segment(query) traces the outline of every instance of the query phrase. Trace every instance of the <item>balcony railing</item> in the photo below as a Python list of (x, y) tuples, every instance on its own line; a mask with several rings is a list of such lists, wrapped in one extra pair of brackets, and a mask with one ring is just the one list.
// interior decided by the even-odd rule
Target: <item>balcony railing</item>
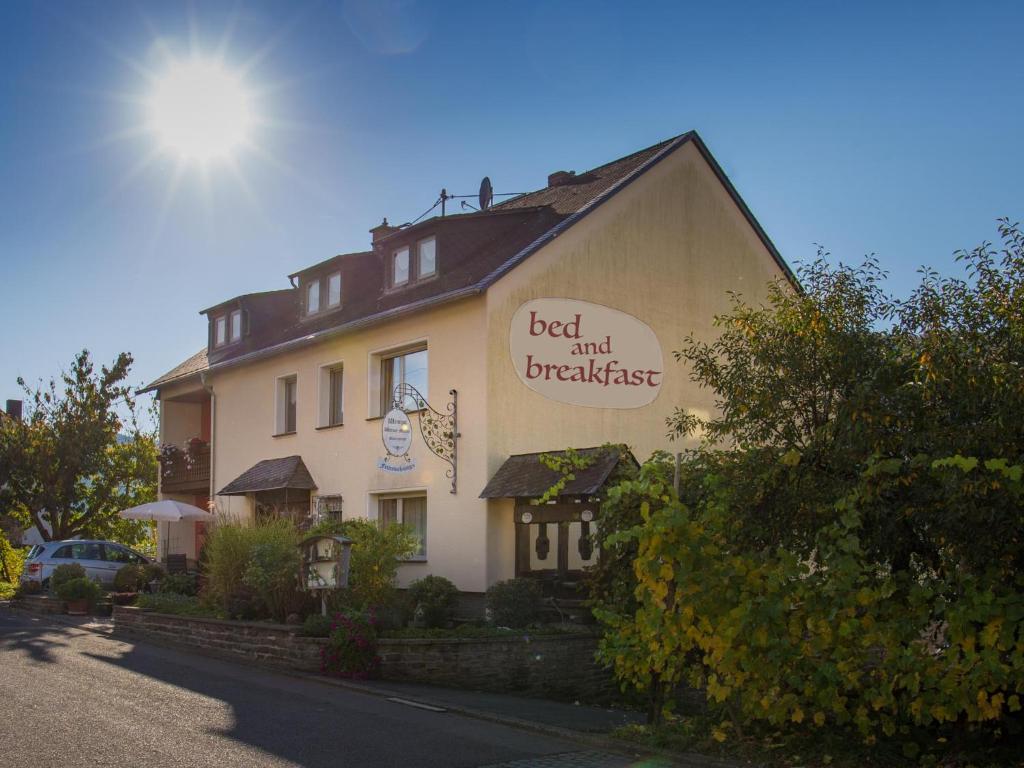
[(185, 491), (193, 491), (200, 492), (208, 490), (210, 478), (210, 447), (208, 443), (193, 443), (183, 450), (171, 445), (163, 448), (160, 455), (161, 477), (161, 489), (168, 492)]

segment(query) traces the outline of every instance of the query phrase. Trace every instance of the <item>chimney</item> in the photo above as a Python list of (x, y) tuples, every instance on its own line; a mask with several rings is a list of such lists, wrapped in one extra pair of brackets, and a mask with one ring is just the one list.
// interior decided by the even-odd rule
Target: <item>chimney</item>
[(575, 177), (575, 171), (569, 171), (559, 170), (548, 175), (548, 187), (556, 187), (565, 185), (571, 183)]
[(399, 230), (400, 227), (390, 226), (385, 216), (381, 224), (369, 230), (372, 236), (372, 242), (374, 245), (383, 238)]
[(6, 402), (6, 413), (13, 418), (18, 421), (22, 420), (23, 410), (23, 404), (21, 400), (8, 399)]

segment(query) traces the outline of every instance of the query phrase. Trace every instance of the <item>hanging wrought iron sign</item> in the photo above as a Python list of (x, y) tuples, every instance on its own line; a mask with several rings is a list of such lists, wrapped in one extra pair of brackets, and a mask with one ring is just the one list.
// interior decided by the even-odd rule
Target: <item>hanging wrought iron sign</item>
[[(394, 388), (392, 407), (383, 419), (382, 438), (388, 456), (378, 462), (378, 468), (391, 472), (406, 472), (415, 468), (415, 461), (408, 454), (412, 440), (411, 419), (404, 406), (411, 400), (416, 410), (420, 433), (428, 449), (451, 466), (444, 475), (451, 480), (451, 494), (457, 493), (457, 440), (459, 436), (457, 417), (457, 390), (450, 390), (451, 400), (445, 407), (445, 413), (433, 408), (411, 384), (403, 383)], [(405, 458), (405, 463), (389, 461), (391, 457)]]

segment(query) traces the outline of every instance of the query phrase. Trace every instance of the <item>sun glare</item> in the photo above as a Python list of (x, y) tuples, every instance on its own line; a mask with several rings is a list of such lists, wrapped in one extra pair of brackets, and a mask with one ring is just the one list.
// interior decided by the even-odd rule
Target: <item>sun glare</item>
[(147, 102), (147, 124), (158, 138), (162, 149), (175, 153), (182, 159), (203, 162), (229, 158), (248, 141), (254, 119), (250, 95), (242, 79), (217, 60), (198, 57), (174, 61), (155, 82)]

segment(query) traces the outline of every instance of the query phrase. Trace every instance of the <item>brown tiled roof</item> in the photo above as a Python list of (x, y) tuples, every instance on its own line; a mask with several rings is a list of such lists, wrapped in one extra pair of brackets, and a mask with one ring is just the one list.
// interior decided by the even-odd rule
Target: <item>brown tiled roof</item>
[(675, 137), (588, 171), (574, 175), (563, 184), (548, 187), (510, 199), (495, 206), (495, 210), (540, 206), (549, 206), (560, 215), (567, 216), (577, 212), (583, 207), (642, 166), (680, 137)]
[[(497, 471), (480, 494), (480, 498), (496, 498), (539, 497), (549, 490), (560, 478), (560, 474), (539, 461), (542, 453), (531, 453), (510, 456)], [(621, 459), (637, 463), (631, 452), (624, 457), (616, 450), (597, 447), (575, 451), (581, 457), (592, 457), (596, 459), (592, 465), (573, 473), (575, 478), (567, 482), (560, 495), (591, 495), (597, 493), (605, 484)], [(552, 456), (565, 456), (565, 451), (551, 451), (546, 453)]]
[(158, 378), (139, 390), (139, 394), (145, 393), (200, 373), (208, 368), (207, 350), (206, 347)]
[[(207, 365), (214, 370), (316, 342), (329, 337), (484, 292), (493, 283), (678, 148), (691, 141), (713, 169), (779, 265), (796, 286), (796, 279), (695, 132), (688, 132), (572, 177), (560, 183), (503, 202), (486, 211), (432, 218), (401, 229), (377, 241), (374, 251), (343, 254), (291, 274), (300, 277), (341, 268), (343, 275), (343, 299), (341, 308), (308, 318), (300, 317), (299, 288), (239, 297), (217, 305), (217, 309), (237, 305), (247, 310), (248, 331), (242, 342), (212, 351)], [(384, 259), (394, 248), (430, 235), (437, 237), (438, 276), (395, 291), (384, 289)], [(145, 391), (168, 382), (166, 375), (147, 387)]]
[(294, 456), (260, 461), (221, 489), (217, 495), (242, 495), (255, 492), (285, 489), (294, 489), (311, 490), (317, 487), (300, 456)]

